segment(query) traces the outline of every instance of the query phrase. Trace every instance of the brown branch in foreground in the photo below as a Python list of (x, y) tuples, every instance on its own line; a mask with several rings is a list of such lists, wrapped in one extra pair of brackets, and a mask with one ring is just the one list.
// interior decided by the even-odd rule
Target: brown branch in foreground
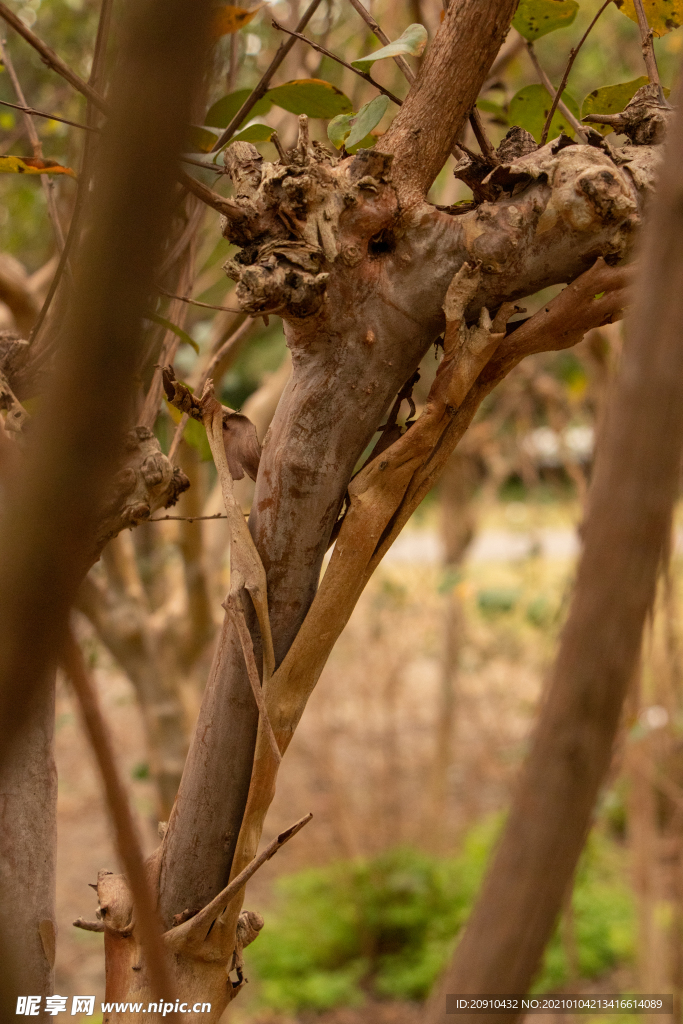
[(175, 982), (167, 962), (154, 900), (147, 878), (141, 846), (127, 795), (118, 771), (109, 731), (103, 717), (92, 681), (89, 677), (80, 647), (70, 630), (64, 648), (63, 660), (65, 670), (70, 679), (79, 704), (84, 726), (101, 775), (111, 819), (115, 829), (117, 848), (124, 868), (135, 906), (135, 926), (146, 954), (146, 960), (151, 983), (157, 997), (166, 1000), (175, 998)]
[(648, 23), (642, 0), (634, 0), (634, 5), (637, 16), (641, 39), (641, 45), (644, 62), (650, 83), (658, 88), (660, 103), (668, 105), (663, 92), (654, 50), (653, 33)]
[[(530, 751), (520, 778), (502, 839), (441, 990), (428, 1015), (429, 1024), (446, 1024), (444, 992), (526, 992), (535, 974), (574, 873), (610, 763), (626, 695), (638, 663), (643, 628), (654, 598), (657, 578), (670, 535), (672, 515), (678, 491), (683, 440), (683, 349), (680, 344), (680, 326), (683, 319), (683, 209), (680, 203), (683, 162), (683, 124), (679, 112), (675, 117), (640, 249), (640, 271), (635, 280), (635, 306), (603, 429), (583, 534), (583, 549), (570, 610)], [(507, 1021), (511, 1018), (488, 1013), (487, 1024)], [(463, 1024), (481, 1023), (481, 1017), (465, 1015)]]
[(586, 30), (576, 47), (572, 49), (562, 79), (553, 99), (552, 103), (543, 128), (540, 144), (542, 147), (546, 143), (552, 120), (566, 86), (568, 78), (576, 58), (579, 52), (590, 33), (602, 14), (606, 9), (614, 0), (605, 0)]
[(0, 16), (39, 53), (43, 63), (60, 75), (99, 109), (104, 112), (108, 112), (108, 106), (102, 98), (92, 87), (69, 68), (67, 64), (30, 29), (23, 21), (0, 0)]
[[(247, 115), (258, 101), (266, 92), (273, 76), (295, 43), (297, 36), (293, 36), (281, 44), (271, 62), (259, 82), (234, 116), (224, 131), (213, 146), (212, 152), (218, 151), (230, 140), (236, 129), (240, 127)], [(311, 0), (296, 26), (295, 33), (301, 33), (308, 23), (320, 4), (322, 0)]]
[[(517, 5), (516, 0), (452, 0), (442, 23), (424, 56), (416, 79), (386, 134), (378, 142), (374, 150), (393, 155), (392, 176), (402, 205), (413, 205), (424, 198), (455, 145), (460, 131), (475, 103), (482, 85), (507, 33)], [(481, 32), (481, 24), (486, 24), (487, 32)]]

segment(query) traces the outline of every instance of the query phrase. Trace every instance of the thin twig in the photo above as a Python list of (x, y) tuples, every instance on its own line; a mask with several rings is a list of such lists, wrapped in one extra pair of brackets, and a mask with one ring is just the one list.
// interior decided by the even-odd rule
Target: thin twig
[(496, 164), (500, 162), (495, 150), (486, 134), (483, 122), (479, 110), (474, 106), (469, 116), (469, 121), (476, 139), (485, 158), (490, 162)]
[(218, 513), (211, 515), (204, 515), (185, 517), (187, 516), (180, 516), (168, 515), (161, 517), (148, 519), (147, 522), (161, 522), (169, 520), (182, 521), (193, 523), (196, 521), (205, 520), (227, 519), (227, 515), (223, 513)]
[(142, 852), (127, 794), (119, 774), (109, 732), (100, 708), (95, 689), (87, 671), (82, 652), (70, 628), (63, 653), (64, 667), (72, 683), (79, 705), (84, 724), (103, 782), (110, 815), (115, 829), (117, 846), (123, 864), (135, 907), (135, 922), (141, 943), (145, 950), (151, 985), (158, 998), (174, 999), (175, 983), (167, 963), (154, 901), (149, 886)]
[(541, 146), (545, 145), (550, 128), (551, 123), (561, 97), (567, 84), (568, 78), (576, 58), (585, 41), (602, 14), (614, 0), (605, 0), (586, 30), (584, 34), (576, 47), (572, 49), (562, 79), (553, 99), (550, 110), (545, 121), (541, 138)]
[(641, 39), (641, 45), (644, 62), (650, 83), (655, 85), (659, 92), (659, 98), (661, 103), (668, 106), (662, 88), (653, 43), (653, 32), (648, 23), (642, 0), (634, 0), (634, 5), (637, 16)]
[[(47, 174), (41, 174), (40, 178), (59, 253), (64, 252), (65, 242), (63, 230), (57, 210), (52, 183)], [(26, 99), (4, 39), (0, 39), (0, 53), (18, 100), (22, 107), (27, 108)], [(42, 160), (44, 155), (39, 136), (30, 114), (24, 111), (23, 116), (27, 134), (33, 150), (33, 157)]]
[[(551, 99), (555, 99), (558, 94), (547, 75), (539, 63), (532, 45), (528, 40), (525, 45), (535, 69), (544, 87), (551, 97)], [(560, 97), (557, 104), (560, 110), (568, 122), (572, 127), (582, 142), (586, 143), (587, 139), (582, 125), (569, 109)]]
[(282, 32), (289, 34), (304, 42), (318, 52), (331, 59), (363, 79), (386, 96), (397, 105), (401, 106), (403, 101), (396, 96), (390, 91), (374, 80), (370, 74), (361, 71), (345, 61), (329, 50), (300, 33), (288, 29), (283, 26), (271, 15), (271, 19), (273, 27)]
[[(230, 139), (235, 131), (243, 122), (247, 115), (258, 101), (266, 92), (273, 76), (293, 46), (296, 40), (294, 36), (281, 43), (272, 61), (259, 82), (234, 116), (224, 131), (213, 146), (212, 152), (220, 150)], [(295, 32), (300, 33), (304, 29), (320, 4), (322, 0), (312, 0), (296, 26)]]
[[(360, 0), (348, 0), (383, 45), (389, 45), (391, 41)], [(398, 55), (393, 57), (394, 61), (401, 70), (411, 86), (416, 77), (410, 66), (403, 56)]]
[(0, 0), (0, 16), (40, 54), (43, 63), (60, 75), (99, 109), (104, 112), (108, 112), (108, 106), (99, 94), (86, 82), (73, 72), (59, 56), (25, 25), (23, 21)]
[(251, 635), (247, 625), (240, 594), (232, 595), (228, 597), (227, 605), (231, 612), (239, 636), (249, 680), (259, 712), (259, 716), (277, 764), (281, 764), (282, 756), (268, 714), (262, 686), (258, 674)]
[(313, 814), (309, 813), (280, 834), (231, 881), (215, 898), (194, 916), (179, 926), (177, 930), (183, 929), (186, 934), (195, 931), (204, 932), (206, 923), (212, 918), (220, 917), (232, 900), (247, 883), (260, 867), (270, 859), (312, 819)]
[(98, 128), (86, 125), (78, 122), (72, 121), (57, 115), (39, 110), (32, 107), (17, 104), (4, 100), (0, 100), (0, 105), (6, 106), (20, 111), (26, 114), (60, 122), (68, 125), (88, 131), (100, 132)]
[(157, 290), (162, 294), (170, 298), (178, 300), (182, 302), (204, 308), (226, 312), (239, 313), (243, 312), (238, 308), (232, 308), (219, 305), (208, 304), (188, 297), (177, 295), (157, 286)]

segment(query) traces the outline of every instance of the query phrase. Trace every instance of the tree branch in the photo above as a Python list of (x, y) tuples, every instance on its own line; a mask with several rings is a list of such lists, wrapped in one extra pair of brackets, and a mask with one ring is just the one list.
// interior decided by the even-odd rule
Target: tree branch
[[(375, 150), (394, 155), (392, 177), (403, 205), (412, 205), (424, 198), (455, 144), (459, 133), (476, 101), (482, 84), (507, 32), (516, 7), (516, 0), (453, 0), (439, 29), (422, 62), (415, 82), (387, 133), (378, 141)], [(482, 22), (487, 25), (486, 33), (481, 31)]]
[(95, 90), (68, 67), (64, 61), (34, 33), (25, 25), (23, 21), (0, 0), (0, 16), (40, 54), (43, 63), (60, 75), (100, 110), (104, 112), (108, 112), (108, 106)]
[[(224, 131), (213, 146), (212, 152), (218, 151), (226, 144), (254, 106), (265, 94), (273, 76), (293, 46), (296, 41), (296, 34), (279, 46), (273, 59), (257, 85), (234, 116)], [(297, 24), (295, 33), (301, 33), (308, 23), (320, 4), (322, 0), (312, 0)]]
[(659, 99), (664, 106), (668, 106), (667, 102), (662, 89), (653, 43), (653, 33), (649, 26), (645, 12), (642, 0), (634, 0), (634, 6), (636, 11), (641, 38), (641, 47), (646, 70), (650, 83), (657, 87)]
[(102, 778), (110, 814), (115, 830), (117, 846), (132, 894), (136, 913), (135, 925), (145, 952), (147, 965), (153, 990), (159, 999), (175, 999), (175, 980), (170, 970), (162, 940), (155, 904), (149, 885), (140, 844), (127, 796), (119, 775), (109, 733), (99, 706), (93, 684), (88, 675), (80, 647), (70, 631), (64, 649), (64, 665), (77, 697), (85, 729)]
[(277, 30), (288, 34), (304, 42), (318, 52), (336, 62), (367, 82), (386, 96), (397, 105), (401, 106), (403, 101), (396, 96), (390, 91), (374, 80), (370, 74), (361, 71), (345, 61), (329, 50), (300, 33), (288, 29), (282, 25), (271, 15), (271, 23)]
[(545, 145), (552, 120), (565, 89), (571, 69), (580, 50), (593, 28), (603, 13), (614, 0), (606, 0), (596, 14), (576, 47), (572, 49), (562, 79), (553, 99), (550, 110), (548, 114), (544, 125), (540, 142), (541, 146)]
[(580, 122), (569, 109), (561, 98), (558, 98), (558, 91), (556, 91), (546, 73), (539, 62), (531, 42), (527, 41), (526, 47), (532, 62), (541, 82), (553, 101), (557, 100), (557, 105), (582, 142), (586, 143), (586, 134)]
[[(391, 41), (381, 28), (375, 19), (363, 4), (361, 0), (348, 0), (357, 12), (370, 28), (377, 38), (384, 46), (388, 45)], [(392, 58), (404, 75), (411, 86), (415, 81), (416, 76), (409, 64), (403, 56), (397, 55)]]

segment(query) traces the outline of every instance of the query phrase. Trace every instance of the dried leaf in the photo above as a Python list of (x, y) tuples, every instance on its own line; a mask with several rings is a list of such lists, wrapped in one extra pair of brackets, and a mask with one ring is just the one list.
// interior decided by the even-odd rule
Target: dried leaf
[[(538, 143), (540, 141), (544, 124), (550, 109), (552, 101), (546, 89), (539, 83), (522, 88), (512, 99), (509, 106), (508, 119), (510, 124), (519, 126), (532, 134)], [(549, 141), (563, 133), (573, 137), (574, 131), (558, 108), (553, 117), (548, 137)], [(578, 117), (578, 105), (571, 95), (565, 91), (562, 98), (570, 111)]]
[(266, 6), (265, 2), (259, 4), (255, 7), (247, 9), (231, 5), (222, 6), (216, 10), (213, 17), (212, 32), (214, 38), (219, 38), (224, 35), (235, 33), (250, 22), (262, 7)]
[(77, 174), (71, 169), (53, 161), (48, 161), (33, 157), (0, 156), (0, 172), (5, 173), (34, 174), (65, 174), (75, 178)]
[(261, 449), (254, 424), (245, 416), (238, 413), (233, 412), (224, 414), (223, 425), (223, 436), (228, 466), (233, 480), (242, 480), (245, 471), (252, 480), (256, 480), (261, 454)]
[(549, 33), (572, 24), (580, 5), (574, 0), (520, 0), (519, 5), (512, 24), (525, 39), (533, 41)]
[[(415, 23), (409, 26), (398, 39), (379, 50), (351, 62), (352, 66), (359, 70), (367, 73), (375, 62), (379, 60), (405, 54), (420, 56), (424, 51), (428, 38), (427, 30), (421, 24)], [(567, 0), (568, 3), (574, 0)]]
[[(683, 23), (683, 0), (643, 0), (643, 7), (649, 26), (656, 37), (660, 37), (677, 28)], [(628, 17), (637, 24), (638, 20), (634, 5), (633, 0), (615, 0), (616, 6)]]

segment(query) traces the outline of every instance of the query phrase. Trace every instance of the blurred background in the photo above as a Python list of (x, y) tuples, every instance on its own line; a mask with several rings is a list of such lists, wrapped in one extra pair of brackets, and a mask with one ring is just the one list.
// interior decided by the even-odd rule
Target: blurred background
[[(430, 494), (371, 580), (316, 689), (285, 760), (265, 839), (312, 809), (313, 823), (250, 882), (246, 905), (264, 915), (267, 926), (245, 955), (250, 983), (228, 1012), (233, 1024), (412, 1022), (454, 945), (474, 899), (521, 764), (571, 591), (584, 511), (606, 398), (623, 342), (620, 324), (590, 333), (576, 349), (529, 358), (486, 400), (436, 490)], [(683, 645), (681, 611), (683, 522), (676, 524), (612, 768), (575, 881), (537, 981), (536, 991), (683, 993)], [(111, 543), (81, 592), (80, 627), (149, 852), (170, 810), (206, 677), (228, 575), (225, 525), (220, 521), (161, 520), (123, 534)], [(167, 291), (208, 305), (163, 298), (149, 329), (182, 378), (190, 381), (209, 354), (225, 346), (216, 374), (224, 403), (251, 416), (262, 440), (290, 371), (280, 319), (256, 320), (209, 306), (237, 307), (222, 264), (232, 254), (214, 213), (191, 199), (181, 213), (161, 279)], [(117, 864), (94, 764), (63, 680), (56, 710), (59, 787), (59, 932), (56, 991), (63, 995), (104, 993), (102, 936), (70, 927), (72, 920), (95, 910), (87, 883)], [(43, 187), (38, 176), (0, 175), (0, 329), (28, 336), (58, 263), (59, 239), (47, 205), (53, 201), (64, 232), (72, 215), (77, 185), (67, 173)], [(270, 19), (292, 28), (305, 5), (294, 0), (249, 5), (241, 29), (218, 36), (202, 109), (187, 150), (197, 162), (262, 74), (282, 38)], [(537, 94), (538, 76), (521, 35), (512, 30), (478, 104), (486, 132), (496, 146), (513, 122), (539, 136), (549, 97)], [(588, 38), (569, 77), (565, 102), (580, 112), (596, 89), (636, 81), (643, 73), (637, 26), (611, 5)], [(12, 8), (84, 78), (89, 74), (99, 6), (90, 0), (9, 0)], [(82, 122), (85, 104), (20, 38), (7, 32), (6, 52), (30, 106)], [(186, 517), (215, 514), (222, 508), (204, 430), (191, 420), (177, 454), (193, 485), (173, 512)], [(305, 34), (348, 61), (380, 46), (345, 0), (323, 0)], [(314, 77), (334, 84), (356, 112), (376, 94), (369, 83), (300, 42), (281, 66), (273, 85)], [(432, 38), (440, 23), (441, 0), (368, 0), (367, 5), (391, 40), (418, 21)], [(573, 22), (534, 43), (536, 56), (554, 84), (600, 3), (582, 0)], [(34, 118), (45, 158), (78, 170), (83, 132), (53, 119)], [(0, 105), (0, 156), (33, 153), (21, 113)], [(275, 127), (286, 148), (296, 141), (297, 112), (268, 102), (248, 124)], [(663, 83), (672, 88), (683, 47), (683, 29), (674, 29), (655, 42)], [(454, 178), (451, 158), (429, 196), (443, 207), (471, 201), (470, 189)], [(436, 348), (424, 359), (413, 395), (418, 415), (438, 365)], [(408, 89), (393, 61), (381, 61), (372, 70), (377, 80), (402, 97)], [(174, 411), (164, 402), (154, 428), (166, 452), (175, 433)], [(7, 66), (0, 73), (0, 100), (18, 102)], [(192, 171), (226, 195), (225, 178), (194, 166)], [(329, 146), (326, 118), (311, 119), (311, 136)], [(560, 289), (529, 297), (523, 304), (532, 313)], [(253, 484), (240, 482), (240, 501), (248, 509)], [(397, 109), (392, 105), (372, 134), (381, 135)], [(272, 142), (257, 143), (265, 159), (277, 159)], [(478, 149), (468, 125), (461, 141)]]

